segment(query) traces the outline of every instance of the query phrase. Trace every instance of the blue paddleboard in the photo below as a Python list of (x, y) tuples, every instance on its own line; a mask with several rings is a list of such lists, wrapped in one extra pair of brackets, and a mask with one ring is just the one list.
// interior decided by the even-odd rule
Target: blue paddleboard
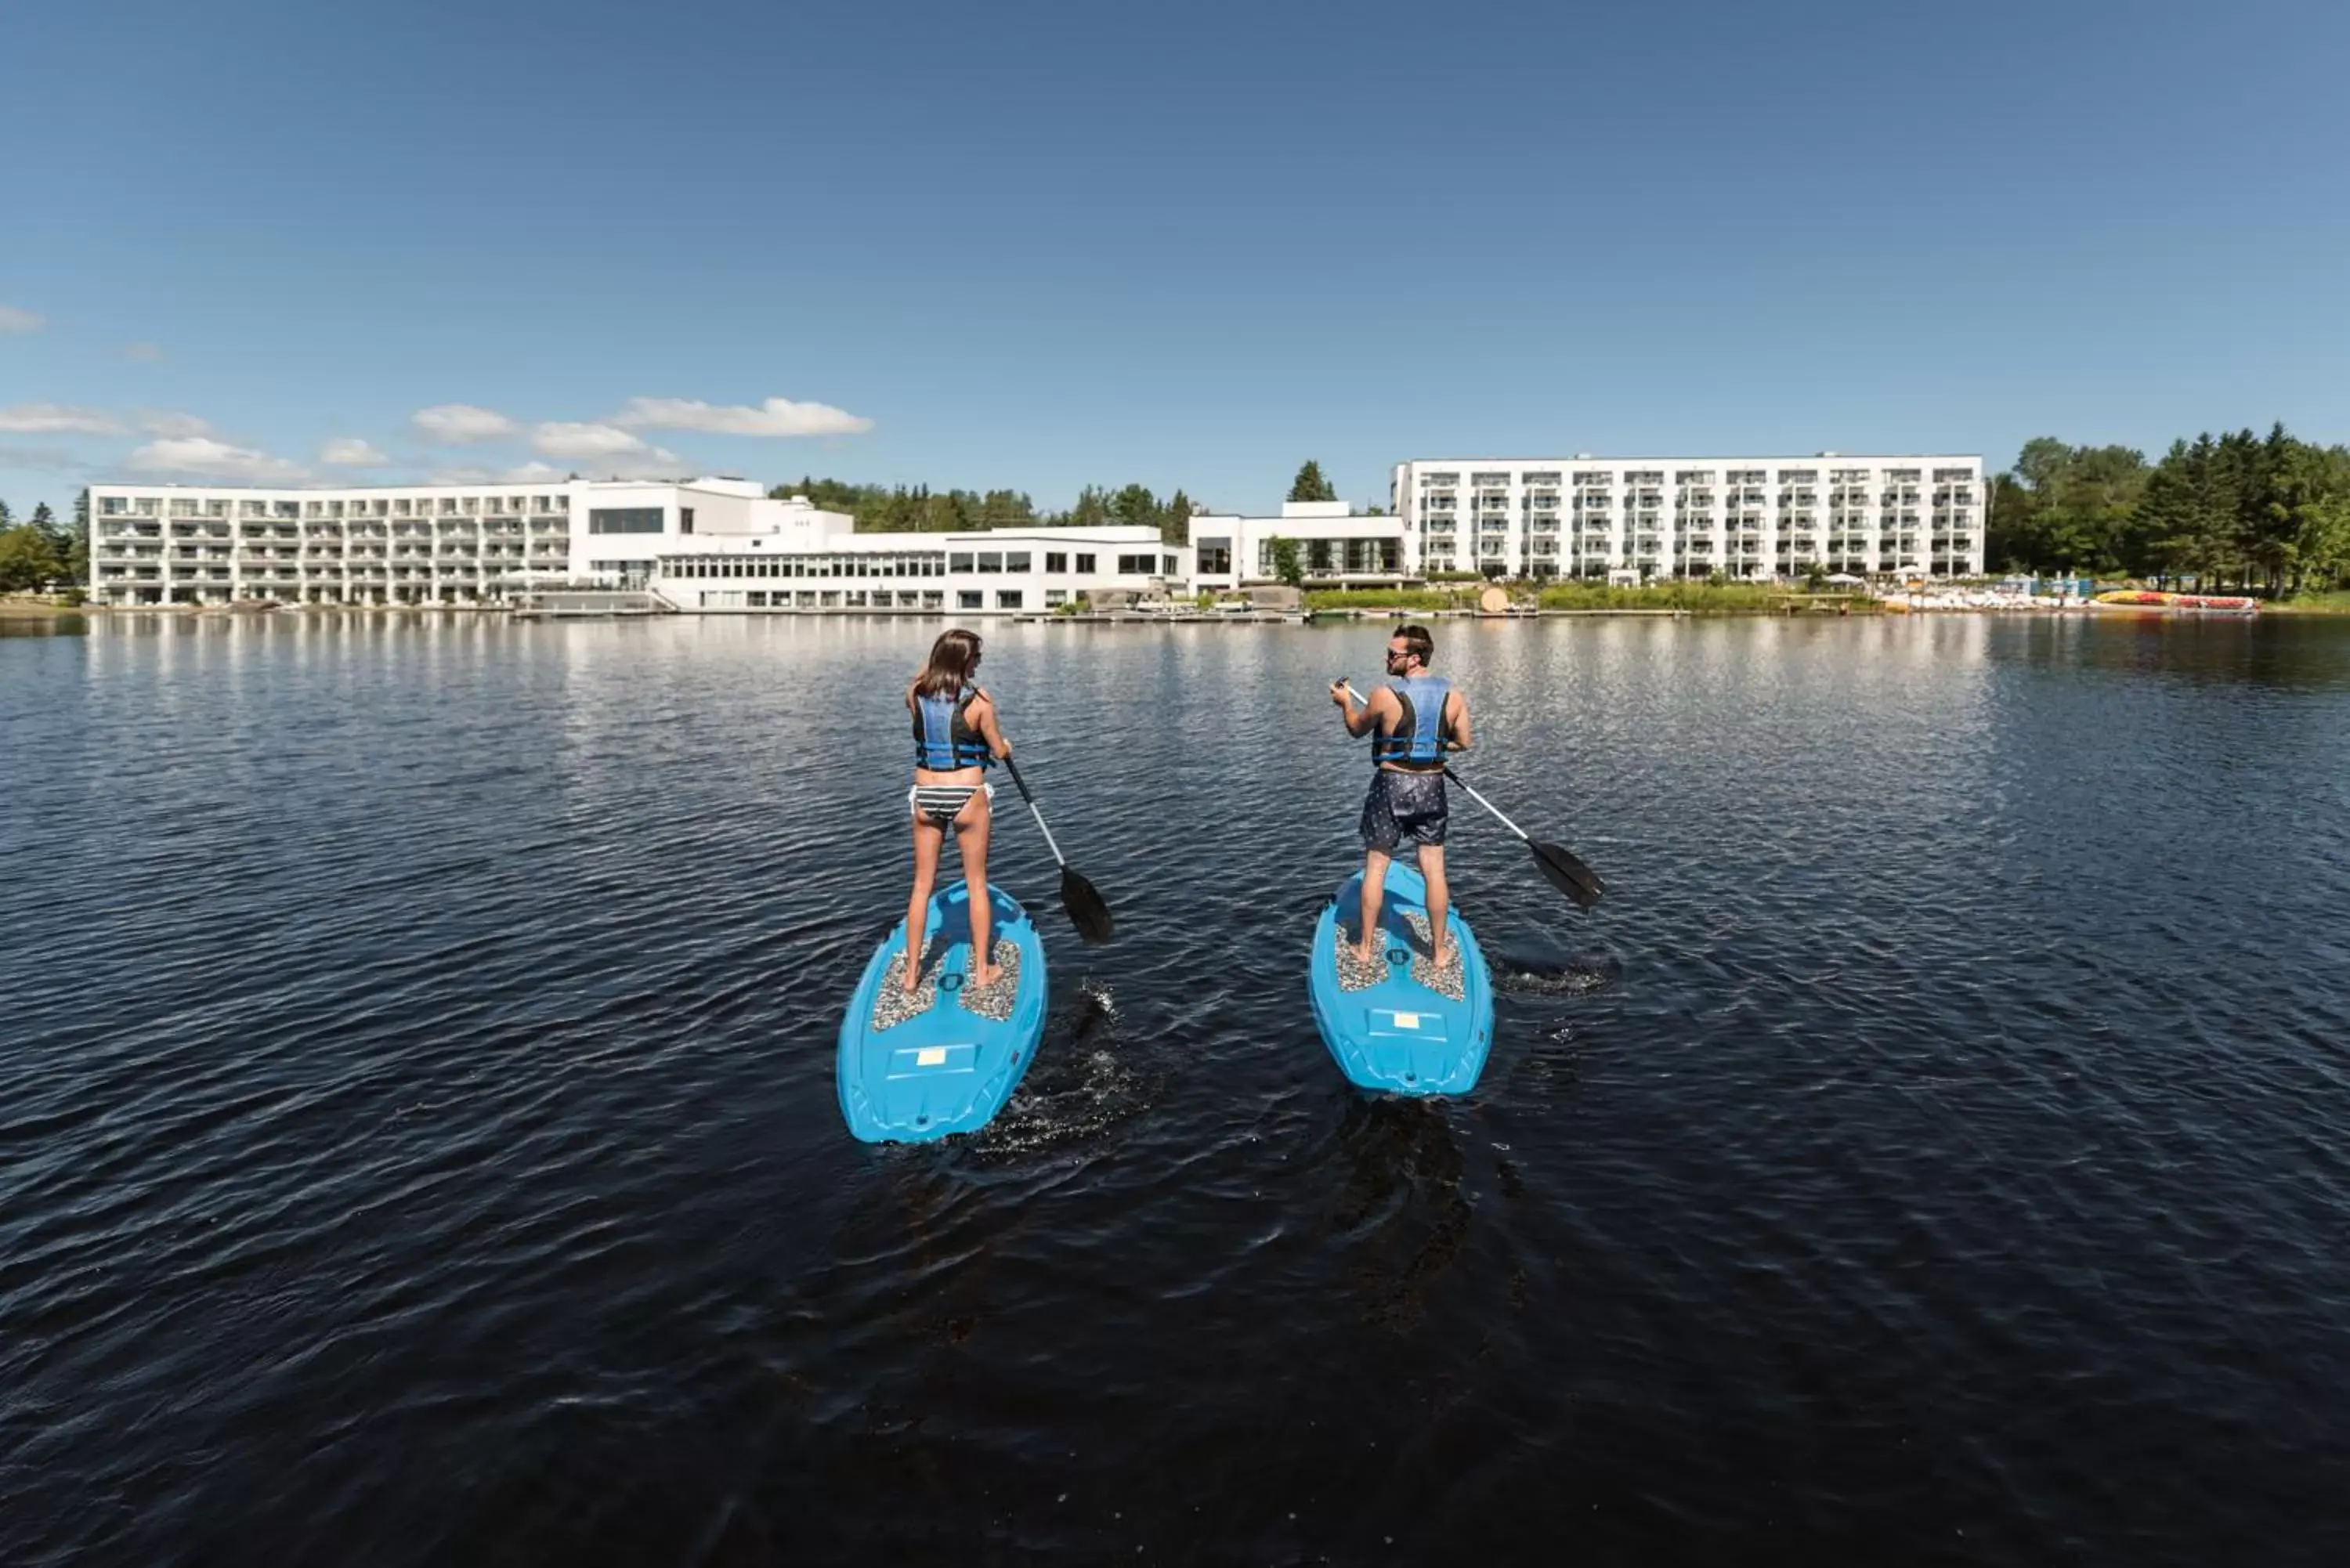
[(1441, 973), (1430, 964), (1425, 883), (1415, 868), (1391, 863), (1385, 879), (1379, 921), (1383, 945), (1369, 970), (1360, 971), (1337, 950), (1359, 915), (1361, 871), (1344, 883), (1319, 917), (1314, 935), (1308, 980), (1313, 1010), (1323, 1038), (1346, 1076), (1358, 1087), (1409, 1096), (1464, 1095), (1475, 1085), (1489, 1052), (1494, 1025), (1492, 991), (1486, 962), (1473, 935), (1456, 907), (1447, 914), (1448, 937), (1460, 957)]
[(880, 945), (865, 969), (839, 1029), (837, 1072), (839, 1104), (850, 1132), (864, 1141), (926, 1141), (983, 1128), (1007, 1102), (1036, 1053), (1045, 1019), (1045, 960), (1039, 934), (1019, 903), (991, 885), (995, 961), (1005, 969), (1004, 979), (983, 993), (970, 985), (971, 929), (968, 884), (958, 881), (934, 893), (928, 907), (921, 988), (910, 1000), (898, 993), (907, 933), (902, 919)]

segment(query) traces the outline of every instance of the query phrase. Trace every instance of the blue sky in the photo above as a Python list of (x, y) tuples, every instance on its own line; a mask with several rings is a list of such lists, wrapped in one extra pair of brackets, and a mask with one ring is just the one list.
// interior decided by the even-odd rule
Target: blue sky
[(2002, 467), (2031, 434), (2157, 448), (2175, 434), (2281, 420), (2314, 440), (2350, 438), (2350, 97), (2339, 89), (2350, 5), (2010, 4), (1229, 5), (537, 5), (25, 0), (0, 36), (0, 499), (64, 504), (88, 477), (252, 475), (348, 481), (525, 470), (712, 472), (1020, 488), (1059, 506), (1085, 482), (1180, 486), (1222, 509), (1268, 509), (1309, 455), (1356, 501), (1382, 500), (1393, 461), (1463, 454), (1979, 451)]

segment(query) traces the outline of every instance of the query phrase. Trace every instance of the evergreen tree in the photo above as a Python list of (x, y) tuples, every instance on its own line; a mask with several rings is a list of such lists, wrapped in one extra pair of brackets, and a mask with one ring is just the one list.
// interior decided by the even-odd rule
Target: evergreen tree
[(1291, 502), (1325, 502), (1337, 500), (1335, 488), (1324, 476), (1316, 460), (1307, 460), (1298, 471), (1287, 497)]
[(1184, 491), (1179, 488), (1169, 499), (1162, 512), (1159, 522), (1160, 535), (1163, 544), (1180, 545), (1187, 542), (1191, 519), (1193, 514), (1193, 504)]
[(77, 497), (74, 524), (64, 559), (64, 576), (76, 587), (87, 586), (90, 577), (89, 547), (89, 491), (85, 487)]

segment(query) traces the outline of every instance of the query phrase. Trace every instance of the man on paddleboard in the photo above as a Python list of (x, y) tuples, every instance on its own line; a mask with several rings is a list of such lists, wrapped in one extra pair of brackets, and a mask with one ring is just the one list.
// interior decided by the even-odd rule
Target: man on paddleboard
[(1450, 905), (1442, 850), (1449, 812), (1443, 772), (1448, 753), (1468, 750), (1472, 742), (1468, 704), (1447, 679), (1429, 672), (1433, 639), (1425, 626), (1406, 624), (1389, 637), (1387, 652), (1388, 684), (1376, 689), (1358, 709), (1344, 680), (1333, 683), (1331, 692), (1351, 736), (1370, 735), (1375, 770), (1359, 824), (1366, 852), (1356, 956), (1368, 966), (1380, 945), (1376, 934), (1387, 867), (1403, 843), (1413, 843), (1426, 888), (1434, 963), (1440, 968), (1449, 957), (1446, 918)]

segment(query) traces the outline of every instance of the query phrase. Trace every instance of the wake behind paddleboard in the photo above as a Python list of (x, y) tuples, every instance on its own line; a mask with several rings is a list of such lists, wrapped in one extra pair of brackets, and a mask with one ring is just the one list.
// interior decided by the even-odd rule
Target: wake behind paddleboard
[(850, 1132), (864, 1142), (925, 1141), (983, 1128), (1006, 1103), (1036, 1053), (1045, 1020), (1045, 961), (1040, 937), (1023, 908), (1000, 888), (990, 887), (995, 961), (1004, 971), (1003, 979), (983, 992), (970, 985), (971, 929), (968, 885), (958, 881), (934, 893), (928, 907), (920, 989), (909, 998), (900, 986), (906, 932), (902, 920), (881, 943), (864, 971), (840, 1026), (837, 1066), (838, 1099)]
[(1459, 957), (1440, 972), (1430, 963), (1425, 882), (1414, 867), (1391, 863), (1384, 883), (1379, 921), (1382, 942), (1367, 971), (1357, 967), (1349, 933), (1359, 917), (1361, 872), (1344, 883), (1316, 921), (1310, 958), (1309, 988), (1315, 1020), (1326, 1044), (1347, 1077), (1358, 1087), (1409, 1096), (1461, 1095), (1474, 1087), (1488, 1054), (1493, 1032), (1492, 995), (1486, 962), (1471, 931), (1456, 908), (1447, 914), (1448, 936)]

